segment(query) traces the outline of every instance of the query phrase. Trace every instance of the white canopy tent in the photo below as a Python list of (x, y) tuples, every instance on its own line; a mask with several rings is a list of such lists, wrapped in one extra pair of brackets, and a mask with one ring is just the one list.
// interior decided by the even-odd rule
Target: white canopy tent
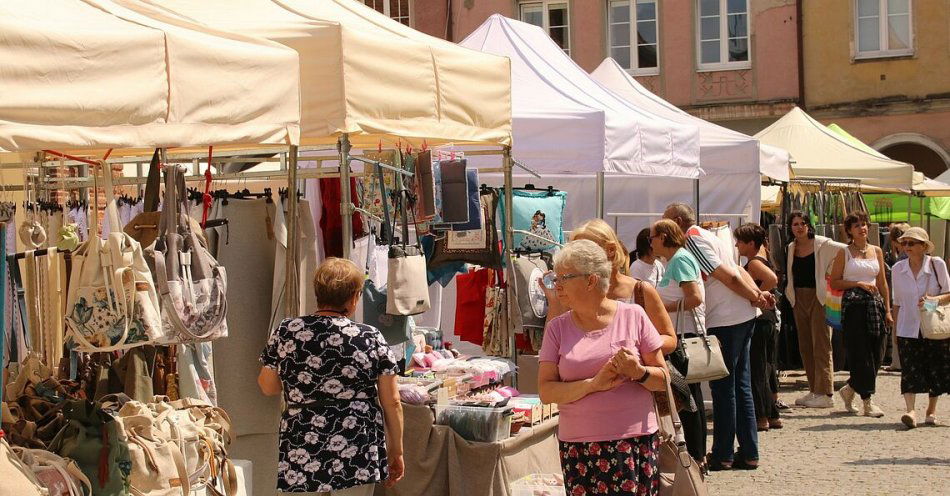
[(70, 152), (115, 149), (112, 155), (139, 154), (150, 148), (219, 145), (297, 144), (299, 140), (299, 83), (297, 54), (275, 43), (234, 34), (214, 32), (194, 25), (164, 23), (105, 0), (6, 0), (0, 3), (0, 61), (0, 150), (11, 152), (53, 149)]
[(769, 178), (787, 182), (789, 178), (789, 155), (784, 150), (766, 145), (761, 145), (757, 139), (712, 123), (691, 115), (649, 91), (638, 82), (612, 58), (607, 58), (591, 74), (592, 78), (618, 94), (637, 107), (674, 122), (698, 126), (700, 134), (700, 163), (705, 175), (744, 175), (758, 173)]
[(514, 139), (512, 153), (515, 159), (540, 173), (592, 175), (598, 173), (690, 178), (699, 178), (699, 132), (695, 125), (675, 123), (633, 106), (595, 81), (566, 55), (541, 28), (495, 14), (459, 44), (466, 47), (511, 58), (512, 78), (512, 124)]
[(855, 146), (796, 107), (780, 119), (754, 136), (762, 142), (788, 150), (794, 159), (792, 170), (794, 176), (799, 177), (834, 179), (859, 179), (862, 186), (909, 190), (913, 187), (913, 165), (881, 157), (867, 152)]
[(116, 0), (133, 9), (172, 22), (185, 17), (216, 28), (245, 33), (278, 42), (296, 50), (300, 56), (302, 144), (332, 144), (345, 132), (353, 146), (365, 148), (396, 147), (397, 140), (504, 145), (511, 140), (510, 73), (508, 59), (473, 51), (410, 29), (402, 30), (399, 23), (357, 2), (349, 0), (298, 1), (276, 0)]

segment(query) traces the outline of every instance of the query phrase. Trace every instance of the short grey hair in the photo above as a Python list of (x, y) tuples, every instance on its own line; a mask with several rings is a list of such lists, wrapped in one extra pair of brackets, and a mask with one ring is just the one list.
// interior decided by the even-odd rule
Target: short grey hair
[(598, 286), (605, 294), (609, 288), (613, 266), (606, 253), (600, 246), (589, 240), (583, 239), (569, 242), (563, 246), (554, 258), (554, 266), (568, 265), (580, 273), (598, 276)]
[[(687, 223), (688, 227), (696, 224), (696, 216), (695, 212), (691, 206), (682, 202), (674, 202), (667, 206), (664, 212), (664, 217), (669, 218), (672, 220), (676, 217), (681, 218), (683, 222)], [(667, 213), (672, 216), (667, 217)]]

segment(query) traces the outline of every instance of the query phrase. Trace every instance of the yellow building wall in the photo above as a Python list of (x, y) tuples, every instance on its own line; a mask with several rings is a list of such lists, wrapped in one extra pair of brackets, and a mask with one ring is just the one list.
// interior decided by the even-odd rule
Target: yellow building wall
[(903, 95), (910, 98), (922, 98), (928, 95), (950, 92), (950, 0), (912, 0), (912, 21), (915, 52), (913, 56), (897, 58), (855, 60), (855, 0), (820, 0), (803, 2), (803, 43), (806, 104), (810, 107)]

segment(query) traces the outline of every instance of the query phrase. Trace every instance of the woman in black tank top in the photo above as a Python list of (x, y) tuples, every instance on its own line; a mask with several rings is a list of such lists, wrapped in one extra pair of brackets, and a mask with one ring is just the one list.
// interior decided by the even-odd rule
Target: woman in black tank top
[[(765, 431), (771, 428), (781, 428), (782, 424), (777, 406), (777, 396), (778, 382), (777, 369), (778, 317), (774, 309), (762, 309), (762, 314), (756, 318), (750, 349), (750, 362), (753, 396), (758, 430)], [(760, 225), (750, 223), (739, 227), (735, 232), (736, 246), (741, 256), (745, 256), (748, 260), (745, 268), (761, 291), (773, 291), (778, 281), (772, 265), (766, 257), (768, 252), (765, 245), (767, 233)]]

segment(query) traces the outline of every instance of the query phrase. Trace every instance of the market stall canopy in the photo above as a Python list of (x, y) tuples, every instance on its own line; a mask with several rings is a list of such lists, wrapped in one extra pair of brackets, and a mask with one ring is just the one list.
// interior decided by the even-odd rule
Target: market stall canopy
[(876, 156), (856, 147), (796, 107), (780, 119), (762, 131), (755, 135), (761, 142), (787, 150), (794, 159), (792, 170), (794, 176), (814, 178), (844, 178), (861, 180), (862, 185), (888, 188), (911, 189), (913, 182), (912, 173), (914, 168), (909, 164)]
[(278, 44), (241, 35), (217, 32), (183, 22), (166, 23), (105, 0), (3, 0), (0, 6), (0, 151), (22, 152), (53, 148), (66, 151), (115, 148), (114, 156), (125, 152), (137, 154), (151, 148), (239, 144), (296, 144), (299, 139), (299, 83), (297, 54)]
[(783, 150), (766, 145), (761, 145), (757, 139), (712, 123), (691, 115), (649, 91), (638, 82), (612, 58), (607, 58), (591, 74), (592, 78), (621, 96), (636, 107), (677, 123), (698, 126), (700, 134), (700, 163), (705, 175), (759, 173), (772, 179), (788, 182), (789, 178), (789, 154)]
[(699, 133), (696, 125), (675, 123), (636, 107), (595, 81), (565, 54), (541, 28), (495, 14), (459, 44), (466, 47), (511, 58), (513, 130), (514, 136), (513, 157), (536, 171), (546, 173), (589, 174), (600, 172), (647, 176), (695, 178), (699, 176)]
[(266, 38), (286, 45), (299, 53), (302, 87), (301, 132), (304, 145), (335, 143), (339, 135), (347, 133), (354, 146), (375, 148), (379, 145), (390, 148), (402, 140), (506, 145), (511, 143), (510, 71), (508, 59), (474, 51), (415, 31), (355, 1), (349, 0), (298, 1), (290, 0), (115, 0), (151, 16), (165, 16), (165, 20), (187, 18), (218, 28)]

